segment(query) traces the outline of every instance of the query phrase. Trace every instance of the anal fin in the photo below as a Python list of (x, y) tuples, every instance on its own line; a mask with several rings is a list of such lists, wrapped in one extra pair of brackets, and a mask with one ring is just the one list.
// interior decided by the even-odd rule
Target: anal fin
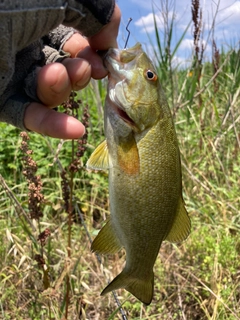
[(104, 255), (117, 253), (122, 247), (122, 246), (113, 228), (112, 223), (110, 218), (108, 221), (100, 231), (96, 238), (94, 240), (92, 244), (91, 249), (93, 252), (96, 252)]

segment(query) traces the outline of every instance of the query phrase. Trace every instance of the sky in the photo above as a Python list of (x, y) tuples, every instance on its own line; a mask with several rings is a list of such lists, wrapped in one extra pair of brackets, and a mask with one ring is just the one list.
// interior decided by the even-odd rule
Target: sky
[[(122, 20), (119, 33), (118, 41), (120, 49), (124, 48), (127, 35), (126, 26), (130, 17), (133, 19), (128, 27), (131, 32), (127, 46), (129, 47), (138, 42), (142, 43), (145, 50), (151, 55), (152, 49), (149, 40), (149, 36), (155, 46), (156, 44), (154, 33), (153, 9), (158, 24), (158, 28), (162, 41), (164, 37), (164, 20), (166, 20), (166, 12), (169, 12), (169, 19), (174, 16), (174, 27), (172, 49), (173, 50), (176, 44), (180, 39), (192, 19), (191, 6), (192, 0), (117, 0), (117, 3), (121, 10), (122, 14)], [(205, 60), (211, 59), (212, 51), (212, 41), (213, 37), (211, 32), (213, 23), (215, 20), (214, 35), (214, 39), (218, 48), (224, 47), (226, 51), (233, 47), (239, 48), (238, 43), (240, 39), (240, 0), (215, 0), (200, 0), (200, 4), (203, 14), (203, 43), (205, 47)], [(193, 24), (191, 23), (181, 44), (176, 54), (175, 58), (179, 63), (184, 64), (191, 59), (193, 48)], [(165, 9), (167, 4), (168, 10)]]

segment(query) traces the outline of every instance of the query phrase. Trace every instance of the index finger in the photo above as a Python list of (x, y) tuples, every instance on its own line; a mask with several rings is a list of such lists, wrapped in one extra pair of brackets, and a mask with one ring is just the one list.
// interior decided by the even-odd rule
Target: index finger
[(52, 109), (50, 109), (44, 105), (39, 103), (33, 102), (27, 108), (25, 112), (24, 123), (25, 127), (30, 130), (36, 132), (55, 138), (66, 139), (77, 139), (82, 136), (83, 136), (85, 132), (85, 128), (83, 124), (79, 121), (73, 117), (63, 113), (60, 113)]
[(70, 54), (72, 58), (76, 57), (80, 50), (81, 51), (85, 49), (85, 48), (89, 46), (89, 43), (86, 38), (85, 38), (78, 33), (74, 33), (66, 42), (63, 47), (63, 50), (69, 53), (71, 53)]

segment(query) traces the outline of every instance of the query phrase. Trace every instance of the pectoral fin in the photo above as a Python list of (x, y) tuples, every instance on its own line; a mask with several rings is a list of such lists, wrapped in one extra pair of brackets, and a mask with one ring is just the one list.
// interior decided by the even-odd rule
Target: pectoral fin
[(190, 219), (184, 205), (183, 199), (181, 197), (179, 201), (178, 209), (173, 225), (170, 231), (165, 239), (171, 242), (180, 242), (186, 239), (188, 236), (190, 232), (191, 224)]
[(86, 164), (87, 169), (104, 170), (109, 169), (111, 166), (109, 158), (109, 154), (106, 140), (104, 140), (94, 151), (91, 155), (89, 159)]
[(118, 252), (122, 247), (121, 243), (117, 237), (112, 225), (111, 218), (104, 226), (100, 231), (96, 238), (94, 240), (92, 244), (91, 249), (94, 253), (95, 252), (102, 254), (113, 254)]
[(140, 171), (140, 160), (137, 145), (134, 137), (132, 133), (126, 138), (119, 139), (119, 142), (117, 151), (118, 163), (123, 172), (130, 175), (135, 175), (139, 173)]

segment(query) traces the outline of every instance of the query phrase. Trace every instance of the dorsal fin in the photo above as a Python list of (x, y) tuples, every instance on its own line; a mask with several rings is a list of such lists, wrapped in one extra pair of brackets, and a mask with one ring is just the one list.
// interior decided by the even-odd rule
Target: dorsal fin
[(173, 225), (165, 240), (172, 242), (180, 242), (186, 239), (188, 236), (190, 232), (191, 224), (190, 219), (184, 205), (184, 203), (182, 198), (180, 198), (176, 217), (175, 218)]

